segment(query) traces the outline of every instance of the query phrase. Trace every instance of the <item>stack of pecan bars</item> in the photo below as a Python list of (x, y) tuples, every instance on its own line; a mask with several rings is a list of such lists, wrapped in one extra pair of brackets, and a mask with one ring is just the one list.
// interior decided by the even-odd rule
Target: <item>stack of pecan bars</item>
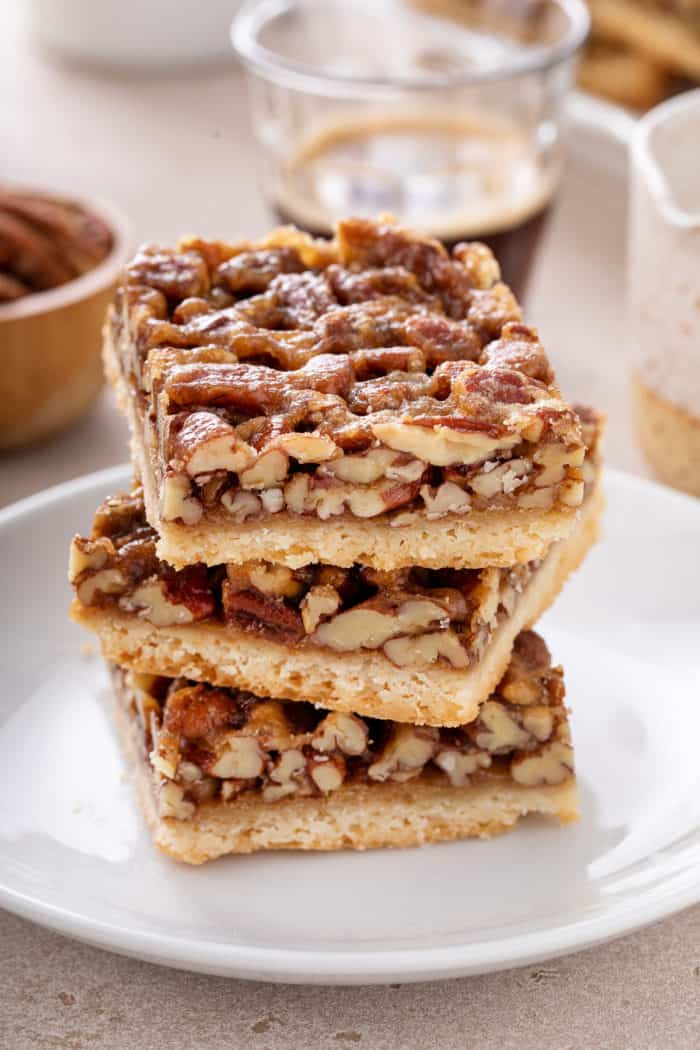
[(333, 240), (318, 240), (286, 227), (257, 245), (188, 240), (174, 250), (145, 247), (127, 269), (106, 327), (105, 364), (131, 428), (135, 478), (132, 492), (109, 499), (97, 510), (90, 538), (74, 538), (70, 565), (75, 619), (96, 632), (112, 669), (123, 745), (135, 764), (140, 798), (158, 846), (180, 860), (197, 863), (231, 852), (406, 845), (497, 833), (530, 811), (573, 820), (577, 799), (562, 672), (531, 627), (595, 540), (601, 504), (598, 481), (600, 420), (591, 410), (575, 410), (562, 400), (545, 353), (485, 246), (461, 244), (449, 255), (439, 243), (386, 221), (341, 221)]

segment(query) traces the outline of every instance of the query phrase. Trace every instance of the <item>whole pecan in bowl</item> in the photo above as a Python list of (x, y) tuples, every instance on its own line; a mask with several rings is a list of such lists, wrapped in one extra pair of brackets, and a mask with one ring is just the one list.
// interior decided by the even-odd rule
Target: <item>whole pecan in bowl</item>
[(0, 185), (0, 450), (21, 446), (50, 435), (77, 419), (89, 407), (101, 386), (100, 335), (104, 314), (131, 245), (129, 221), (110, 205), (41, 190)]

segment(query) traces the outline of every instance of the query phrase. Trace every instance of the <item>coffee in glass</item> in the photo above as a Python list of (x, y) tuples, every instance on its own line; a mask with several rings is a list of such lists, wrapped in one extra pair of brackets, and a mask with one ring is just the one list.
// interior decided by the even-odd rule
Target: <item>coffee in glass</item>
[(572, 78), (574, 55), (585, 37), (588, 20), (581, 0), (527, 0), (514, 4), (498, 0), (412, 0), (404, 3), (361, 0), (263, 0), (261, 4), (245, 5), (233, 28), (233, 41), (250, 74), (253, 126), (262, 149), (264, 190), (277, 216), (316, 234), (329, 235), (338, 217), (392, 213), (398, 220), (441, 239), (449, 247), (462, 240), (483, 240), (494, 250), (506, 281), (521, 296), (561, 174), (562, 152), (560, 126), (562, 102)]

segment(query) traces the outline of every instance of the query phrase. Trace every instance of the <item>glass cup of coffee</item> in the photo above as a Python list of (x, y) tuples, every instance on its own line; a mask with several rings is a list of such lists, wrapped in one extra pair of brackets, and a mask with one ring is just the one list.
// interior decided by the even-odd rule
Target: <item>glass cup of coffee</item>
[(391, 214), (401, 222), (440, 238), (448, 247), (466, 239), (488, 242), (501, 262), (504, 279), (521, 295), (562, 171), (561, 120), (564, 100), (573, 79), (576, 55), (587, 35), (590, 20), (583, 0), (275, 0), (245, 3), (232, 26), (232, 42), (248, 73), (253, 127), (262, 154), (264, 191), (277, 217), (319, 235), (330, 235), (335, 220), (341, 216)]
[(633, 358), (632, 389), (634, 423), (643, 452), (661, 481), (700, 497), (700, 163), (700, 89), (661, 104), (639, 122), (632, 137), (628, 280), (629, 330)]

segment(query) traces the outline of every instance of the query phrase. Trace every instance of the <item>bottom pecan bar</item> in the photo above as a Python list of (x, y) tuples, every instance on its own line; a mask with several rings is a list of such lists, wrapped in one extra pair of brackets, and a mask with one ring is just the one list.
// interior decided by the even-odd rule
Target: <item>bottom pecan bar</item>
[(578, 806), (561, 667), (552, 667), (548, 649), (537, 633), (521, 632), (505, 675), (473, 721), (457, 728), (428, 727), (326, 711), (311, 704), (258, 698), (249, 692), (112, 668), (123, 744), (137, 767), (139, 793), (157, 846), (177, 859), (197, 864), (224, 854), (269, 849), (326, 849), (404, 846), (465, 837), (486, 837), (506, 829), (528, 812), (551, 814), (566, 822), (576, 817)]

